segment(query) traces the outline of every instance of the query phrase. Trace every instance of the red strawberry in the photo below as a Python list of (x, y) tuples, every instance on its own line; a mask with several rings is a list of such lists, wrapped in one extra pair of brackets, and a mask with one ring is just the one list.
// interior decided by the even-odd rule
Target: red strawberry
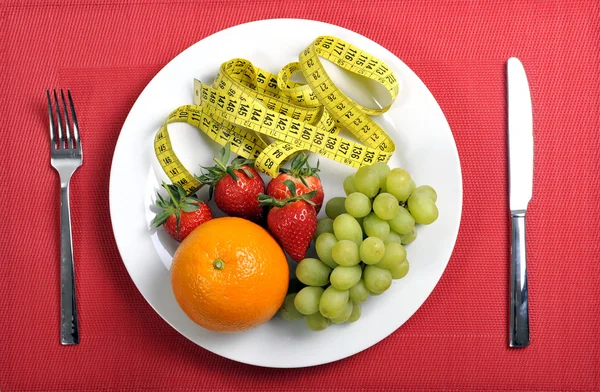
[(242, 158), (238, 157), (232, 161), (230, 166), (227, 166), (229, 161), (230, 153), (229, 144), (227, 144), (214, 159), (217, 165), (209, 168), (205, 168), (208, 172), (198, 177), (198, 180), (204, 184), (209, 184), (211, 199), (214, 194), (215, 202), (220, 209), (229, 216), (239, 217), (250, 220), (256, 223), (261, 223), (264, 218), (264, 209), (260, 204), (258, 200), (258, 195), (265, 192), (265, 185), (263, 180), (253, 167), (253, 162)]
[(268, 184), (267, 189), (267, 194), (279, 200), (284, 200), (289, 196), (291, 196), (290, 192), (283, 182), (290, 179), (295, 185), (299, 196), (316, 190), (316, 195), (310, 199), (315, 205), (316, 212), (318, 213), (322, 206), (324, 198), (324, 191), (320, 179), (316, 173), (319, 171), (318, 164), (315, 168), (311, 167), (308, 161), (308, 154), (300, 153), (292, 160), (290, 169), (280, 168), (281, 173)]
[(158, 227), (162, 225), (165, 231), (176, 241), (180, 242), (197, 227), (208, 220), (212, 219), (212, 214), (209, 206), (194, 196), (186, 196), (185, 190), (179, 184), (170, 185), (163, 182), (162, 186), (166, 189), (170, 199), (165, 199), (158, 193), (156, 205), (163, 209), (155, 217), (152, 222), (152, 227)]
[(284, 200), (279, 200), (269, 195), (262, 194), (258, 197), (262, 205), (269, 205), (273, 206), (268, 214), (267, 221), (269, 229), (289, 256), (296, 261), (300, 261), (305, 258), (306, 252), (316, 232), (317, 226), (317, 215), (313, 203), (310, 199), (315, 195), (317, 191), (313, 191), (302, 195), (297, 195), (295, 184), (289, 180), (285, 180), (284, 183), (293, 197), (288, 197)]

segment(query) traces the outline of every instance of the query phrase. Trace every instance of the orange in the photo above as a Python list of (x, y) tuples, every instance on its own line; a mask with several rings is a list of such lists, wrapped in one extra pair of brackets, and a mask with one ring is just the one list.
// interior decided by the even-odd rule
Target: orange
[(233, 217), (224, 217), (211, 220), (201, 225), (186, 237), (176, 250), (171, 269), (171, 281), (176, 300), (188, 317), (204, 328), (218, 332), (237, 332), (247, 330), (263, 324), (273, 317), (285, 299), (289, 281), (289, 269), (284, 253), (273, 237), (263, 228), (247, 220)]

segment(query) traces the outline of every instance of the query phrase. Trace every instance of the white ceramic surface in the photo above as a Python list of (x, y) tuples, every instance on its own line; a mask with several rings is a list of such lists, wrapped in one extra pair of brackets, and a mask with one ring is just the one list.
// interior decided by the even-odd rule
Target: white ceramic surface
[[(196, 344), (221, 356), (249, 364), (272, 367), (303, 367), (326, 363), (353, 355), (377, 343), (398, 329), (425, 301), (439, 280), (450, 258), (458, 232), (462, 206), (462, 183), (459, 157), (449, 125), (431, 93), (409, 67), (387, 50), (367, 38), (343, 28), (315, 21), (288, 19), (274, 19), (239, 25), (207, 37), (184, 51), (164, 67), (145, 88), (132, 108), (123, 126), (113, 157), (110, 181), (110, 210), (115, 238), (124, 263), (134, 283), (151, 306), (174, 328)], [(258, 66), (275, 73), (288, 62), (297, 61), (298, 54), (319, 35), (332, 35), (343, 39), (385, 61), (395, 72), (401, 84), (401, 93), (391, 109), (383, 116), (376, 119), (392, 137), (398, 149), (389, 163), (393, 167), (403, 167), (411, 173), (417, 185), (430, 184), (438, 191), (439, 219), (432, 225), (419, 228), (417, 241), (407, 246), (411, 269), (405, 278), (394, 282), (391, 288), (381, 296), (373, 297), (363, 304), (361, 320), (352, 324), (334, 325), (320, 333), (308, 331), (303, 320), (289, 322), (277, 317), (259, 328), (241, 334), (220, 334), (207, 331), (193, 323), (179, 308), (173, 296), (168, 269), (176, 244), (160, 230), (149, 229), (154, 213), (152, 207), (160, 182), (167, 179), (155, 158), (152, 145), (154, 134), (169, 113), (178, 106), (192, 103), (193, 78), (211, 84), (221, 63), (236, 57), (246, 58)], [(201, 165), (210, 165), (212, 156), (220, 147), (187, 124), (174, 124), (170, 126), (174, 148), (183, 162), (193, 173)], [(341, 181), (353, 169), (323, 158), (321, 164), (326, 199), (344, 194)], [(372, 103), (377, 91), (372, 91), (327, 62), (327, 69), (335, 82), (352, 97), (362, 103)], [(123, 188), (130, 192), (126, 203), (122, 200)], [(206, 196), (204, 188), (199, 195)]]

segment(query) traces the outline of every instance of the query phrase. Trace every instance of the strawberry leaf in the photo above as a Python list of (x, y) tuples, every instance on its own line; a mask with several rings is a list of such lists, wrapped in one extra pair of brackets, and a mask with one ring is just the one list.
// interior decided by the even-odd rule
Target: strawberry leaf
[(176, 231), (178, 232), (180, 228), (180, 209), (175, 209), (173, 212), (175, 216), (176, 220)]
[(309, 186), (304, 177), (305, 176), (300, 176), (299, 178), (303, 185), (305, 185), (306, 187), (310, 187)]
[(151, 223), (153, 227), (157, 228), (158, 227), (165, 223), (167, 219), (168, 219), (172, 212), (171, 210), (165, 209), (161, 211), (154, 217), (154, 218)]
[(297, 196), (296, 191), (296, 186), (294, 182), (290, 180), (284, 180), (283, 182), (290, 191), (291, 193), (292, 198), (296, 196)]
[(280, 172), (288, 174), (295, 178), (298, 178), (304, 185), (308, 187), (308, 183), (306, 182), (305, 177), (309, 177), (314, 176), (318, 178), (317, 172), (319, 171), (319, 161), (317, 161), (316, 167), (312, 167), (308, 161), (309, 155), (303, 152), (300, 152), (294, 157), (292, 161), (289, 169), (283, 168), (280, 169)]
[(311, 200), (309, 200), (317, 195), (317, 190), (315, 190), (308, 193), (298, 196), (298, 199), (304, 200), (305, 201), (311, 205), (314, 206), (317, 205)]
[(164, 182), (162, 184), (163, 187), (166, 191), (172, 201), (175, 201), (176, 199), (176, 188), (172, 185), (171, 185)]
[(310, 192), (302, 195), (300, 196), (306, 196), (306, 198), (310, 199), (316, 196), (318, 192), (317, 190), (314, 190)]
[(201, 183), (213, 186), (226, 175), (225, 169), (218, 166), (214, 166), (210, 167), (203, 167), (208, 173), (203, 173), (199, 176), (195, 176)]
[(165, 208), (166, 208), (168, 203), (167, 202), (162, 196), (160, 193), (157, 193), (157, 199), (155, 203), (155, 205), (164, 209)]
[(302, 152), (301, 151), (294, 159), (291, 166), (293, 171), (297, 173), (298, 172), (300, 171), (307, 161), (308, 159), (308, 155)]
[(221, 179), (228, 175), (230, 175), (236, 182), (240, 180), (235, 170), (241, 170), (250, 178), (255, 178), (252, 172), (242, 167), (245, 166), (253, 166), (254, 162), (246, 159), (240, 156), (237, 157), (228, 165), (231, 153), (230, 145), (229, 141), (218, 153), (218, 155), (212, 159), (217, 165), (208, 167), (201, 166), (203, 172), (195, 178), (202, 183), (213, 186), (217, 184)]
[(266, 194), (259, 194), (258, 197), (258, 201), (261, 203), (266, 202), (270, 202), (274, 200), (275, 200), (274, 197), (271, 196)]
[(313, 173), (312, 175), (317, 178), (319, 178), (318, 172), (320, 171), (319, 164), (320, 166), (320, 162), (321, 161), (317, 160), (317, 164), (315, 168), (312, 168)]
[(231, 166), (235, 168), (233, 169), (238, 169), (245, 165), (252, 166), (254, 165), (254, 161), (243, 158), (245, 157), (238, 156), (231, 162)]
[(184, 202), (191, 203), (200, 202), (199, 198), (195, 195), (189, 195), (191, 196), (187, 196), (184, 200)]
[(239, 179), (235, 172), (231, 167), (227, 167), (226, 171), (234, 180), (235, 181), (237, 182)]
[(309, 204), (314, 207), (315, 206), (317, 205), (313, 202), (313, 201), (308, 198), (304, 199), (303, 200)]
[(286, 205), (288, 201), (284, 200), (278, 200), (273, 197), (269, 195), (263, 194), (259, 194), (258, 196), (258, 200), (261, 206), (271, 206), (282, 207)]
[(217, 160), (218, 159), (225, 167), (228, 163), (230, 158), (230, 154), (231, 150), (230, 149), (230, 144), (228, 141), (225, 146), (219, 151)]
[(176, 189), (178, 193), (178, 199), (180, 200), (184, 200), (186, 198), (186, 194), (185, 190), (181, 186), (177, 184), (176, 187)]
[(181, 205), (181, 210), (183, 210), (185, 212), (190, 213), (199, 209), (201, 207), (197, 204), (191, 203), (185, 203)]
[(241, 170), (245, 173), (247, 177), (252, 178), (250, 179), (254, 178), (254, 176), (252, 172), (247, 169), (242, 167)]

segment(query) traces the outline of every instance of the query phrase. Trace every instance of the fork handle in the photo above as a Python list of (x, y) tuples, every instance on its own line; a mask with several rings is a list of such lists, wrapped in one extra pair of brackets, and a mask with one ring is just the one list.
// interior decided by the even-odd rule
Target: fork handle
[(510, 303), (509, 328), (510, 336), (509, 347), (525, 347), (530, 344), (529, 329), (528, 294), (526, 252), (525, 223), (525, 212), (513, 212), (511, 215), (512, 220), (511, 251), (510, 284)]
[(72, 236), (70, 216), (69, 181), (65, 182), (61, 181), (61, 344), (66, 345), (79, 344), (78, 318), (75, 291), (74, 266), (72, 242)]

